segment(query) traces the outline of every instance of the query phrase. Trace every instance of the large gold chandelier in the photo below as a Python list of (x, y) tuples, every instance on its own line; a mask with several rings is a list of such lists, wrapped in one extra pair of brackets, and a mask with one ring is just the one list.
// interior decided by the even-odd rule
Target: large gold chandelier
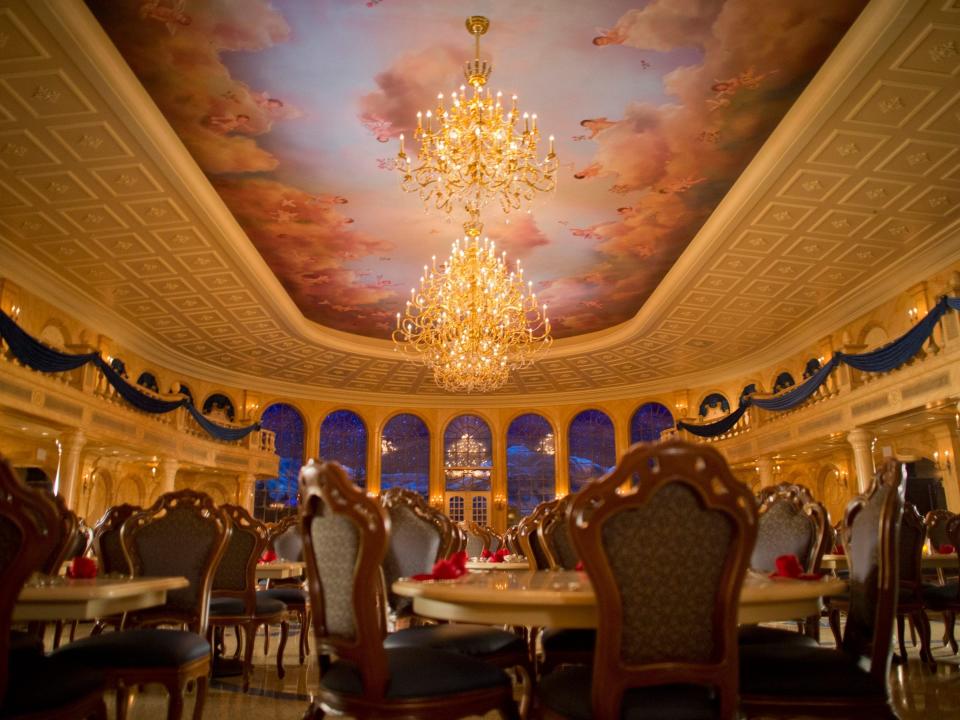
[(413, 289), (404, 314), (398, 313), (393, 338), (398, 348), (431, 369), (438, 386), (453, 392), (490, 392), (506, 383), (511, 370), (529, 365), (538, 354), (552, 343), (546, 303), (540, 307), (530, 284), (524, 287), (522, 266), (518, 260), (515, 271), (508, 271), (505, 252), (498, 256), (493, 242), (473, 236), (454, 243), (448, 261), (438, 266), (434, 255), (432, 267), (425, 266), (419, 289)]
[(444, 109), (442, 93), (438, 98), (435, 130), (433, 112), (419, 113), (415, 138), (421, 142), (416, 168), (406, 154), (402, 134), (397, 165), (402, 174), (401, 188), (418, 193), (426, 204), (449, 214), (459, 204), (469, 217), (464, 226), (467, 237), (454, 243), (448, 260), (438, 265), (434, 256), (431, 267), (425, 266), (419, 289), (413, 288), (404, 314), (398, 313), (393, 337), (396, 347), (431, 369), (438, 386), (453, 392), (491, 392), (505, 384), (511, 370), (526, 366), (552, 342), (546, 304), (539, 306), (530, 282), (525, 287), (519, 260), (514, 271), (508, 270), (505, 253), (497, 255), (494, 243), (481, 238), (480, 209), (495, 197), (504, 213), (519, 209), (539, 192), (553, 190), (558, 162), (551, 135), (549, 151), (543, 162), (535, 159), (539, 134), (536, 115), (523, 114), (523, 131), (514, 130), (521, 119), (515, 95), (510, 110), (503, 109), (500, 92), (495, 97), (483, 90), (492, 68), (479, 57), (480, 36), (486, 33), (490, 21), (476, 15), (465, 22), (476, 41), (475, 59), (466, 63), (465, 75), (474, 92), (469, 99), (463, 86), (451, 95), (452, 106)]
[(537, 158), (539, 135), (536, 114), (520, 113), (517, 107), (517, 96), (513, 94), (510, 109), (504, 108), (502, 92), (495, 95), (484, 89), (493, 66), (480, 59), (480, 38), (489, 29), (489, 19), (473, 15), (465, 21), (467, 29), (475, 38), (475, 58), (465, 63), (464, 74), (473, 94), (469, 98), (465, 85), (451, 94), (449, 107), (445, 107), (443, 93), (439, 94), (435, 111), (417, 112), (418, 125), (413, 137), (420, 142), (416, 165), (406, 153), (402, 134), (396, 166), (401, 174), (401, 188), (407, 192), (417, 192), (426, 205), (447, 213), (459, 206), (468, 215), (467, 234), (479, 234), (482, 229), (479, 219), (480, 211), (488, 202), (496, 200), (505, 214), (524, 207), (540, 192), (549, 192), (555, 188), (558, 163), (552, 135), (549, 139), (549, 150), (543, 161)]

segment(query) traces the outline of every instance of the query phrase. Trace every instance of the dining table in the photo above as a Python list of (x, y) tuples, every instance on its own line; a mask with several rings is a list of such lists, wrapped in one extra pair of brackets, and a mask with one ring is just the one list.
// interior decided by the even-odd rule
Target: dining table
[(185, 577), (151, 577), (107, 576), (85, 579), (56, 576), (40, 576), (32, 578), (24, 585), (15, 604), (12, 618), (14, 622), (31, 621), (88, 620), (161, 605), (166, 602), (167, 592), (188, 587), (189, 583)]
[(301, 561), (272, 561), (264, 563), (258, 563), (256, 567), (256, 577), (258, 580), (263, 579), (285, 579), (293, 577), (299, 577), (303, 574), (305, 567), (305, 563)]
[[(413, 599), (413, 611), (418, 615), (440, 620), (495, 624), (566, 628), (589, 628), (598, 626), (596, 599), (589, 579), (585, 573), (576, 571), (525, 570), (510, 572), (470, 572), (456, 579), (419, 581), (406, 578), (394, 582), (392, 588), (395, 594)], [(737, 621), (742, 624), (793, 620), (819, 614), (823, 598), (842, 594), (847, 591), (847, 582), (833, 577), (824, 577), (818, 580), (775, 578), (749, 571), (742, 586)]]
[[(922, 556), (922, 569), (943, 569), (960, 567), (960, 562), (956, 553), (929, 553)], [(848, 569), (848, 556), (844, 554), (824, 554), (820, 566), (821, 570), (844, 570)]]
[(468, 560), (465, 564), (466, 569), (472, 571), (521, 571), (530, 569), (530, 563), (526, 560), (514, 560), (498, 562), (493, 562), (482, 560)]

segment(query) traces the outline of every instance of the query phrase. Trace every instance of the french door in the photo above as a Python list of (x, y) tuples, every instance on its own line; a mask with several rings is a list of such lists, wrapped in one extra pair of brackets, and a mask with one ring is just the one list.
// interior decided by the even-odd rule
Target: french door
[(445, 496), (445, 506), (448, 517), (454, 522), (460, 522), (471, 520), (482, 526), (488, 526), (490, 522), (489, 512), (491, 492), (470, 491), (446, 491)]

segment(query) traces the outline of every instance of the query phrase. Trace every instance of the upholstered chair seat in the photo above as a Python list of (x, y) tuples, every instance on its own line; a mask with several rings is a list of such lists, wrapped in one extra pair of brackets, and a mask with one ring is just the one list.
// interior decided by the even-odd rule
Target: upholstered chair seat
[(15, 666), (19, 663), (42, 657), (44, 654), (44, 648), (42, 640), (32, 632), (14, 630), (10, 632), (9, 641), (9, 648), (10, 664)]
[[(245, 600), (237, 597), (213, 597), (210, 601), (209, 610), (211, 619), (229, 616), (237, 616), (245, 613)], [(286, 609), (286, 604), (278, 598), (267, 596), (265, 592), (255, 592), (255, 615), (269, 615), (283, 613)]]
[(568, 629), (546, 628), (541, 635), (541, 644), (544, 652), (547, 656), (551, 654), (573, 652), (592, 653), (596, 642), (596, 631), (592, 629)]
[(951, 607), (960, 605), (960, 585), (956, 582), (952, 582), (944, 585), (937, 585), (925, 584), (922, 589), (924, 604), (932, 610), (941, 610)]
[(13, 719), (21, 716), (34, 717), (46, 717), (46, 712), (58, 717), (67, 717), (56, 713), (59, 708), (76, 706), (92, 695), (101, 697), (104, 689), (104, 673), (99, 669), (75, 663), (68, 659), (56, 657), (45, 657), (41, 655), (30, 662), (15, 662), (10, 664), (6, 692), (0, 705), (0, 718)]
[(409, 628), (388, 634), (384, 642), (384, 647), (389, 650), (400, 648), (427, 648), (459, 653), (470, 656), (482, 656), (485, 661), (489, 662), (492, 656), (504, 653), (526, 653), (526, 642), (522, 637), (510, 632), (489, 627), (466, 624), (444, 624)]
[(210, 653), (210, 644), (201, 636), (189, 631), (147, 628), (91, 636), (68, 644), (54, 653), (52, 657), (80, 662), (95, 667), (172, 667), (206, 658)]
[[(384, 697), (389, 699), (431, 697), (498, 688), (509, 688), (511, 680), (504, 671), (495, 666), (461, 654), (426, 648), (407, 648), (390, 649), (385, 652), (390, 676)], [(321, 687), (339, 694), (361, 697), (364, 693), (362, 675), (357, 665), (348, 661), (339, 661), (332, 664), (329, 670), (321, 678)]]
[(818, 647), (817, 641), (807, 635), (790, 630), (756, 625), (745, 625), (738, 628), (738, 640), (741, 646), (748, 645), (775, 644), (808, 647)]
[(857, 662), (849, 656), (832, 648), (767, 643), (767, 644), (740, 646), (740, 685), (742, 693), (761, 696), (774, 695), (868, 697), (883, 694), (884, 686)]
[(282, 587), (271, 588), (258, 592), (258, 603), (262, 602), (259, 596), (280, 601), (286, 604), (301, 603), (305, 603), (309, 601), (309, 597), (307, 591), (299, 587), (282, 586)]
[[(707, 687), (693, 685), (669, 685), (634, 688), (626, 691), (623, 696), (620, 719), (625, 720), (714, 720), (720, 715), (717, 700)], [(540, 685), (541, 701), (544, 709), (571, 720), (594, 720), (591, 705), (591, 669), (586, 666), (569, 665), (549, 674), (542, 679)]]

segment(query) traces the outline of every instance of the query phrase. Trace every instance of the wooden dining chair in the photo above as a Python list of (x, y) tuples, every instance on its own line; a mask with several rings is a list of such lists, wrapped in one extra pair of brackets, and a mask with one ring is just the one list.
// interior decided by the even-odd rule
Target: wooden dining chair
[[(925, 584), (922, 588), (922, 593), (925, 609), (943, 614), (945, 628), (945, 642), (955, 655), (957, 651), (957, 641), (955, 635), (955, 626), (956, 616), (960, 611), (960, 580), (954, 578), (947, 582), (935, 584)], [(946, 522), (945, 532), (946, 544), (954, 545), (954, 552), (957, 556), (958, 561), (956, 567), (960, 569), (960, 515), (955, 515)]]
[(465, 533), (467, 538), (465, 550), (468, 557), (472, 558), (480, 556), (484, 550), (489, 550), (490, 540), (489, 534), (475, 522), (471, 520), (467, 520), (460, 524)]
[(567, 495), (555, 503), (544, 516), (540, 524), (540, 532), (537, 538), (542, 538), (543, 548), (551, 570), (574, 570), (579, 562), (579, 558), (573, 545), (567, 520), (568, 510), (573, 501), (574, 495)]
[[(107, 509), (95, 526), (92, 541), (94, 555), (98, 562), (100, 575), (116, 574), (129, 575), (131, 571), (127, 557), (123, 550), (120, 533), (123, 523), (134, 513), (143, 509), (139, 506), (128, 504), (120, 504)], [(115, 630), (119, 630), (124, 616), (120, 614), (97, 619), (91, 632), (92, 636), (99, 634), (108, 626), (112, 626)]]
[(80, 718), (106, 719), (103, 673), (85, 666), (44, 656), (42, 644), (23, 633), (11, 631), (13, 611), (22, 588), (32, 574), (42, 569), (62, 541), (59, 534), (61, 520), (57, 506), (46, 493), (29, 487), (18, 479), (6, 461), (0, 458), (0, 573), (4, 581), (0, 584), (0, 717), (45, 720), (74, 720)]
[[(265, 596), (284, 603), (289, 616), (296, 618), (298, 626), (298, 664), (303, 665), (310, 650), (309, 643), (310, 611), (309, 595), (305, 587), (305, 580), (302, 574), (295, 577), (267, 580), (265, 589), (261, 591)], [(269, 546), (274, 550), (279, 561), (298, 562), (303, 561), (303, 542), (299, 532), (297, 515), (290, 515), (275, 524), (268, 526)], [(264, 638), (264, 655), (269, 654), (270, 633), (266, 632)]]
[(284, 678), (283, 657), (288, 635), (287, 607), (284, 602), (257, 590), (256, 565), (268, 542), (268, 529), (265, 524), (255, 519), (241, 506), (226, 504), (220, 507), (229, 519), (232, 527), (230, 539), (214, 575), (209, 608), (208, 641), (212, 641), (214, 633), (229, 627), (240, 627), (243, 632), (243, 667), (242, 686), (244, 691), (248, 690), (252, 671), (255, 639), (259, 627), (264, 626), (267, 634), (271, 625), (280, 624), (281, 636), (276, 658), (278, 677)]
[[(776, 561), (779, 556), (790, 555), (796, 556), (804, 573), (817, 573), (832, 534), (828, 514), (823, 504), (815, 500), (807, 488), (798, 484), (782, 483), (764, 490), (759, 508), (757, 541), (750, 560), (751, 569), (768, 574), (776, 570)], [(740, 643), (787, 642), (802, 644), (817, 644), (819, 640), (820, 615), (808, 618), (798, 619), (798, 625), (806, 634), (766, 626), (750, 625), (742, 627), (739, 632)]]
[(525, 556), (528, 560), (531, 570), (544, 570), (550, 568), (550, 561), (544, 549), (541, 533), (541, 527), (544, 517), (548, 515), (559, 500), (552, 500), (539, 503), (529, 515), (521, 521), (518, 531), (518, 540)]
[(890, 705), (889, 676), (892, 637), (898, 589), (898, 545), (903, 505), (903, 467), (892, 459), (879, 470), (878, 479), (867, 494), (851, 501), (845, 513), (843, 535), (850, 568), (850, 603), (846, 628), (840, 645), (836, 648), (767, 644), (741, 646), (740, 689), (742, 707), (750, 714), (794, 717), (800, 715), (883, 718), (897, 718)]
[(722, 456), (709, 446), (674, 441), (657, 444), (638, 444), (626, 452), (612, 472), (584, 487), (573, 500), (570, 512), (571, 536), (596, 594), (598, 626), (593, 667), (567, 666), (541, 678), (539, 696), (545, 718), (608, 718), (631, 717), (734, 718), (737, 710), (738, 665), (737, 618), (739, 596), (757, 531), (756, 502), (747, 487), (734, 478)]
[[(131, 688), (152, 683), (164, 685), (169, 693), (168, 720), (179, 720), (182, 716), (186, 686), (196, 684), (193, 718), (201, 720), (211, 665), (211, 647), (205, 638), (208, 622), (210, 596), (214, 574), (231, 536), (231, 519), (204, 493), (188, 489), (162, 494), (151, 507), (131, 515), (121, 526), (121, 541), (133, 576), (183, 576), (189, 581), (189, 587), (168, 592), (165, 605), (129, 612), (125, 624), (135, 628), (91, 636), (63, 646), (54, 655), (104, 670), (109, 685), (116, 688), (117, 718), (123, 720), (128, 714)], [(163, 629), (159, 626), (184, 627), (188, 630)]]
[(338, 464), (310, 462), (301, 470), (301, 529), (305, 542), (305, 557), (321, 671), (319, 691), (305, 717), (318, 718), (327, 712), (361, 718), (380, 717), (450, 719), (498, 710), (508, 719), (517, 716), (509, 677), (500, 668), (464, 655), (430, 648), (384, 648), (384, 623), (379, 599), (381, 566), (386, 554), (391, 522), (385, 508), (352, 483)]

